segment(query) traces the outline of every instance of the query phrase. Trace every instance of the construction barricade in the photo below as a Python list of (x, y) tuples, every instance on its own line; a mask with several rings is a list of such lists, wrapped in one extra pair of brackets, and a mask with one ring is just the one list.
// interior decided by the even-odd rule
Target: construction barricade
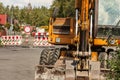
[(8, 46), (14, 46), (17, 45), (15, 46), (20, 45), (22, 44), (22, 36), (18, 35), (13, 35), (11, 36), (2, 36), (1, 39), (1, 45)]
[(36, 33), (35, 36), (33, 44), (33, 46), (40, 46), (38, 47), (43, 46), (52, 46), (52, 44), (48, 43), (48, 33)]

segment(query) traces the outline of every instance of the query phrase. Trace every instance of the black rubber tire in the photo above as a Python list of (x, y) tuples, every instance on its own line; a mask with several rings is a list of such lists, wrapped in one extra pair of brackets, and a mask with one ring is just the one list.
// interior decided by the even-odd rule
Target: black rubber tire
[(55, 49), (52, 51), (51, 52), (49, 55), (49, 60), (48, 64), (50, 65), (54, 65), (58, 59), (60, 54), (60, 53), (59, 49)]
[(103, 68), (107, 68), (107, 61), (108, 57), (107, 53), (103, 52), (102, 51), (99, 55), (98, 60), (99, 58), (100, 63), (100, 67)]
[(54, 65), (58, 59), (60, 54), (59, 49), (44, 49), (41, 53), (39, 64), (42, 65)]
[(41, 53), (39, 64), (42, 65), (48, 65), (49, 53), (50, 50), (48, 49), (44, 49)]

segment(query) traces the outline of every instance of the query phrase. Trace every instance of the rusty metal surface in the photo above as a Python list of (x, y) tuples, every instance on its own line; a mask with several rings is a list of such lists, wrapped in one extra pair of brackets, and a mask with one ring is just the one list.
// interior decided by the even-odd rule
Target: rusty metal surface
[(35, 76), (35, 80), (106, 80), (106, 77), (104, 75), (104, 71), (107, 71), (108, 73), (109, 70), (100, 69), (100, 62), (96, 61), (90, 61), (90, 66), (91, 64), (90, 71), (89, 69), (87, 70), (81, 71), (83, 70), (79, 71), (80, 70), (75, 71), (75, 65), (73, 61), (73, 59), (61, 59), (61, 60), (59, 59), (56, 63), (55, 65), (40, 65), (36, 66)]
[(55, 26), (64, 26), (62, 25), (66, 26), (69, 26), (70, 24), (70, 18), (56, 18), (55, 22), (52, 24)]
[(62, 68), (61, 67), (57, 68), (51, 68), (43, 67), (41, 66), (40, 68), (40, 66), (36, 68), (35, 76), (35, 80), (64, 80), (65, 78), (65, 70)]
[(88, 77), (89, 76), (88, 71), (77, 71), (76, 73), (78, 77)]
[(65, 80), (65, 66), (63, 62), (63, 60), (58, 60), (55, 65), (40, 65), (36, 66), (35, 71), (35, 80)]
[(77, 80), (89, 80), (89, 78), (87, 77), (77, 77)]
[[(74, 66), (70, 64), (74, 63), (73, 62), (73, 60), (65, 60), (64, 62), (64, 58), (63, 60), (58, 60), (55, 65), (40, 65), (36, 66), (35, 76), (35, 80), (75, 80), (75, 75)], [(65, 61), (65, 65), (64, 63)]]

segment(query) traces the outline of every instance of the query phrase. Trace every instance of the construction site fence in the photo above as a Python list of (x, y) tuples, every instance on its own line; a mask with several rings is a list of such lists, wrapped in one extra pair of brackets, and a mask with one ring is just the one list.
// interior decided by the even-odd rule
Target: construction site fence
[(23, 37), (20, 35), (13, 35), (1, 36), (0, 39), (0, 45), (3, 46), (19, 46), (30, 47), (28, 46), (33, 47), (35, 47), (33, 48), (38, 47), (38, 48), (41, 47), (53, 47), (53, 45), (48, 42), (48, 34), (46, 33), (38, 33), (33, 37)]

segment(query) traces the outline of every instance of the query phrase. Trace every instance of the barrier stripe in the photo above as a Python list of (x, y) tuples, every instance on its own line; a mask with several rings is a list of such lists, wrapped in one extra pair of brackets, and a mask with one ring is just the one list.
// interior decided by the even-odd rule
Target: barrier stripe
[(48, 43), (48, 36), (38, 36), (34, 39), (33, 46), (52, 46), (52, 44)]
[(3, 36), (1, 37), (1, 41), (2, 45), (21, 45), (22, 43), (22, 36), (16, 35), (14, 36)]

